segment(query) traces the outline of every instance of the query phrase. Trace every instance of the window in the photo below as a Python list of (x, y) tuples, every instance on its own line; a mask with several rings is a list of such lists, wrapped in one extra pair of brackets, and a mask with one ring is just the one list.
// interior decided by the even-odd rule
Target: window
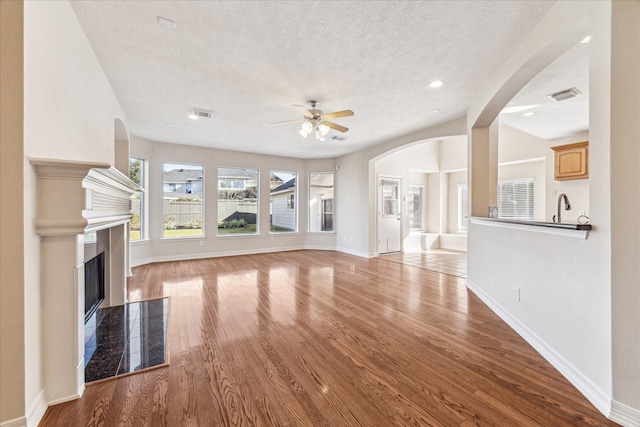
[(191, 165), (171, 163), (163, 163), (164, 178), (163, 183), (164, 194), (163, 199), (164, 207), (163, 238), (177, 238), (204, 235), (204, 206), (203, 202), (204, 192), (204, 165)]
[(218, 235), (237, 235), (258, 234), (257, 221), (258, 215), (258, 201), (259, 187), (258, 183), (259, 171), (252, 169), (220, 167), (218, 171)]
[(309, 175), (309, 232), (333, 232), (334, 228), (334, 222), (333, 217), (334, 209), (333, 205), (334, 201), (334, 173), (315, 173)]
[[(534, 210), (534, 178), (523, 178), (525, 179), (503, 180), (498, 182), (498, 189), (497, 193), (499, 218), (504, 218), (524, 220), (533, 220)], [(458, 231), (467, 230), (466, 214), (468, 216), (469, 209), (467, 195), (467, 184), (458, 184)]]
[[(144, 192), (140, 191), (132, 195), (131, 206), (131, 211), (133, 215), (130, 224), (130, 240), (132, 241), (146, 239), (146, 220), (145, 197)], [(132, 157), (130, 158), (129, 171), (129, 178), (141, 187), (146, 188), (146, 169), (144, 160)]]
[(297, 174), (292, 172), (282, 172), (272, 171), (270, 175), (271, 190), (270, 193), (270, 231), (274, 233), (283, 232), (293, 232), (297, 231), (297, 212), (295, 208), (296, 191), (297, 185)]
[(504, 218), (524, 220), (532, 220), (534, 212), (534, 182), (533, 178), (520, 179), (499, 181), (498, 186), (498, 203), (499, 217)]
[(382, 186), (383, 208), (382, 217), (397, 216), (399, 213), (398, 203), (399, 205), (398, 194), (399, 188), (397, 183), (393, 183), (383, 182)]
[(468, 227), (467, 224), (467, 218), (466, 218), (469, 213), (468, 194), (467, 184), (458, 184), (458, 231), (466, 231)]
[(409, 218), (409, 226), (410, 230), (415, 230), (422, 231), (422, 200), (423, 186), (411, 185), (409, 187), (408, 216)]

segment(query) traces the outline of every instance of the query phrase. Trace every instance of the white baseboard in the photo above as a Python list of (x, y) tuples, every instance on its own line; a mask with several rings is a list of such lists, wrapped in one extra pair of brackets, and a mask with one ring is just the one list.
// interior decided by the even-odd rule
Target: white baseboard
[(629, 406), (614, 400), (612, 402), (611, 412), (609, 418), (614, 421), (624, 426), (629, 427), (640, 427), (640, 410)]
[(32, 403), (27, 413), (27, 427), (37, 427), (42, 419), (48, 407), (45, 397), (44, 390), (41, 390), (38, 394), (36, 398)]
[(590, 401), (597, 409), (607, 417), (610, 417), (612, 406), (612, 399), (598, 387), (587, 377), (551, 347), (543, 340), (495, 301), (478, 286), (470, 280), (467, 280), (467, 287), (477, 296), (493, 311), (523, 338), (533, 347)]
[(354, 250), (346, 248), (340, 247), (336, 247), (334, 250), (338, 252), (344, 253), (364, 258), (374, 258), (376, 254), (371, 254), (364, 252)]
[(0, 423), (0, 427), (27, 427), (27, 418), (23, 416), (24, 417), (21, 417), (10, 420)]

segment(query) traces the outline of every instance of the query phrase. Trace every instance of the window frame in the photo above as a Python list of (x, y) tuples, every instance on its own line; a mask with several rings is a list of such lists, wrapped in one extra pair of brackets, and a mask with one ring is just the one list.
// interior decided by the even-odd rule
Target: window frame
[[(409, 195), (411, 198), (408, 204), (407, 209), (408, 218), (409, 226), (409, 230), (415, 232), (422, 231), (423, 202), (424, 185), (412, 184), (409, 187)], [(417, 227), (415, 225), (411, 225), (412, 218), (414, 218), (414, 223), (416, 215), (413, 214), (414, 209), (413, 209), (416, 204), (414, 195), (415, 195), (414, 189), (418, 189), (418, 203), (417, 201), (418, 213), (417, 217), (419, 223)]]
[(290, 229), (279, 231), (281, 230), (274, 230), (273, 227), (287, 228), (278, 226), (273, 224), (274, 212), (274, 206), (273, 201), (274, 197), (271, 188), (269, 195), (270, 199), (269, 200), (270, 211), (269, 218), (269, 234), (275, 234), (298, 233), (299, 229), (299, 217), (298, 208), (299, 204), (297, 202), (300, 177), (300, 173), (295, 171), (274, 170), (270, 170), (269, 176), (274, 175), (278, 176), (278, 174), (287, 175), (291, 175), (290, 179), (284, 181), (282, 185), (294, 179), (295, 179), (295, 183), (293, 186), (293, 194), (286, 194), (285, 207), (286, 215), (289, 216), (288, 212), (292, 211), (294, 227), (291, 231)]
[[(162, 227), (161, 229), (162, 235), (161, 239), (166, 240), (193, 239), (201, 239), (206, 237), (205, 230), (206, 230), (205, 217), (205, 182), (206, 178), (205, 173), (205, 165), (201, 164), (185, 162), (165, 161), (162, 162), (162, 167), (161, 171), (162, 175), (162, 201), (163, 205), (162, 216)], [(201, 213), (200, 213), (202, 225), (200, 229), (202, 234), (168, 236), (164, 233), (169, 229), (165, 229), (165, 219), (166, 215), (165, 204), (165, 187), (167, 184), (165, 180), (165, 169), (166, 165), (172, 165), (182, 169), (186, 169), (189, 167), (197, 167), (201, 168), (201, 180), (202, 184), (201, 197), (199, 200), (201, 205)], [(174, 190), (180, 188), (174, 183), (169, 183), (169, 185), (173, 185)], [(187, 182), (185, 182), (185, 191), (187, 186)], [(185, 192), (184, 194), (194, 194)], [(188, 183), (192, 184), (193, 180)], [(196, 231), (199, 228), (195, 228)]]
[[(336, 193), (335, 184), (335, 173), (326, 171), (322, 172), (311, 172), (307, 174), (308, 179), (307, 221), (308, 219), (307, 228), (307, 232), (310, 233), (335, 234), (335, 197)], [(314, 178), (319, 175), (331, 175), (331, 186), (326, 188), (331, 188), (331, 198), (322, 198), (323, 194), (320, 194), (319, 201), (321, 205), (326, 200), (331, 200), (331, 230), (323, 230), (322, 209), (318, 206), (316, 212), (312, 211), (313, 207), (312, 198), (314, 191), (312, 190)], [(317, 222), (311, 218), (315, 214), (320, 216), (320, 230), (312, 230), (312, 224)]]
[[(260, 235), (260, 176), (261, 172), (260, 169), (248, 167), (228, 166), (219, 165), (216, 170), (217, 193), (216, 198), (217, 213), (216, 230), (216, 238), (222, 238), (255, 237)], [(250, 180), (249, 178), (241, 180), (230, 178), (221, 178), (221, 169), (248, 171), (255, 173), (255, 189), (256, 195), (255, 200), (249, 198), (255, 205), (255, 232), (225, 232), (221, 233), (220, 230), (225, 228), (220, 226), (224, 222), (224, 218), (220, 220), (220, 204), (221, 200), (231, 200), (229, 199), (220, 199), (221, 191), (247, 191), (247, 188), (253, 188), (245, 184)], [(222, 180), (232, 185), (228, 187), (221, 187)], [(237, 182), (242, 182), (242, 188), (234, 186)], [(224, 210), (228, 212), (229, 209)]]
[[(148, 160), (134, 156), (129, 156), (129, 177), (131, 180), (131, 165), (136, 161), (140, 162), (140, 182), (135, 182), (144, 190), (134, 193), (139, 194), (140, 198), (139, 207), (139, 219), (140, 223), (139, 232), (139, 236), (136, 240), (131, 237), (133, 231), (131, 228), (131, 222), (129, 225), (129, 242), (137, 242), (149, 240), (148, 227), (148, 199), (146, 194), (148, 179)], [(132, 215), (133, 213), (133, 199), (132, 201)]]

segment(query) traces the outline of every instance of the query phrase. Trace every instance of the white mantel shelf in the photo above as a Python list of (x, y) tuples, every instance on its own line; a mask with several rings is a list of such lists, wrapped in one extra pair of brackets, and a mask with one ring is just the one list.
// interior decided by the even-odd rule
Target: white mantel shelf
[(592, 227), (590, 224), (567, 223), (557, 223), (542, 221), (528, 221), (483, 217), (469, 217), (468, 219), (472, 224), (525, 231), (537, 233), (546, 234), (582, 239), (587, 239)]
[(36, 231), (40, 236), (74, 235), (125, 223), (131, 219), (130, 198), (136, 191), (143, 191), (140, 187), (119, 171), (108, 164), (104, 163), (32, 158), (30, 162), (34, 165), (38, 179), (38, 205), (36, 223)]

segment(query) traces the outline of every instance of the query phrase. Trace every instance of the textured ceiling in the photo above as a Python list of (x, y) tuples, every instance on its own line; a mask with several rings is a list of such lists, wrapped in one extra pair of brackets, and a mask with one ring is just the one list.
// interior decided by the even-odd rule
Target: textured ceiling
[[(349, 1), (176, 1), (71, 1), (74, 10), (127, 116), (130, 133), (152, 140), (305, 158), (335, 157), (464, 115), (476, 91), (494, 76), (554, 2), (550, 1), (431, 1), (427, 2)], [(356, 116), (340, 118), (334, 121), (351, 129), (343, 135), (333, 130), (328, 134), (347, 137), (344, 141), (304, 139), (298, 134), (299, 124), (272, 126), (268, 124), (302, 117), (292, 104), (303, 104), (310, 99), (317, 99), (324, 113), (351, 108)], [(213, 119), (188, 120), (187, 115), (192, 107), (215, 111)], [(159, 16), (177, 22), (174, 30), (157, 24)], [(440, 89), (428, 89), (428, 83), (439, 78), (447, 83)]]

